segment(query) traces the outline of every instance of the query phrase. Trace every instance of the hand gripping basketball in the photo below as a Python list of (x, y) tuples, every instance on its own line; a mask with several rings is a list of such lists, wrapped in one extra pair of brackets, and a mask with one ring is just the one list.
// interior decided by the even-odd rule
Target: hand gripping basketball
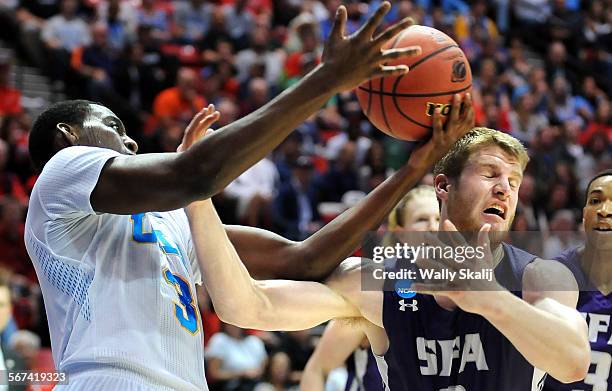
[(391, 6), (389, 2), (385, 1), (360, 29), (349, 37), (345, 36), (345, 28), (347, 17), (347, 12), (345, 6), (340, 6), (337, 10), (333, 28), (324, 48), (322, 66), (329, 71), (330, 78), (340, 90), (347, 90), (355, 87), (367, 79), (389, 76), (399, 76), (404, 74), (408, 71), (408, 67), (404, 65), (390, 66), (384, 65), (388, 62), (404, 57), (418, 55), (422, 49), (418, 46), (382, 50), (384, 44), (400, 32), (414, 23), (411, 18), (407, 18), (391, 26), (381, 33), (374, 37), (374, 33)]

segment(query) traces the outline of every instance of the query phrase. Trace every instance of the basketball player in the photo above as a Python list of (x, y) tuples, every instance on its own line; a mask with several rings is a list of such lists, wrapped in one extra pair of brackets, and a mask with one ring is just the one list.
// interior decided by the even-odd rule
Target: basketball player
[[(227, 126), (181, 153), (135, 155), (138, 146), (128, 137), (121, 121), (105, 107), (85, 101), (64, 102), (51, 107), (39, 116), (30, 134), (30, 155), (42, 172), (33, 190), (26, 222), (25, 242), (39, 279), (48, 317), (56, 368), (69, 374), (69, 390), (206, 390), (202, 335), (194, 288), (200, 277), (194, 261), (187, 221), (181, 207), (214, 194), (281, 142), (287, 134), (337, 92), (356, 86), (366, 78), (404, 74), (407, 67), (383, 66), (387, 61), (419, 52), (415, 47), (381, 51), (382, 44), (411, 23), (405, 20), (376, 36), (374, 31), (391, 5), (386, 1), (356, 34), (345, 38), (346, 8), (339, 7), (334, 28), (325, 48), (322, 63), (297, 84), (251, 115)], [(308, 247), (289, 243), (248, 230), (231, 230), (239, 248), (249, 245), (254, 273), (272, 277), (282, 273), (298, 278), (322, 277), (355, 247), (360, 237), (347, 235), (348, 246), (336, 235), (354, 229), (367, 231), (354, 221), (363, 218), (364, 226), (376, 224), (376, 208), (383, 209), (379, 221), (408, 188), (416, 183), (430, 162), (460, 132), (450, 132), (446, 138), (434, 140), (420, 148), (410, 163), (419, 173), (408, 175), (409, 168), (388, 182), (383, 190), (367, 199), (356, 212), (340, 218), (332, 228), (312, 241), (318, 243)], [(193, 132), (207, 129), (220, 115), (210, 106), (197, 114), (187, 129)], [(331, 240), (338, 249), (323, 251), (324, 263), (296, 262), (309, 258), (313, 250), (329, 244)], [(285, 254), (292, 258), (292, 264), (276, 261)], [(264, 265), (265, 253), (272, 258), (269, 270)]]
[[(384, 386), (368, 341), (363, 331), (342, 321), (332, 320), (326, 328), (303, 372), (300, 384), (301, 391), (323, 391), (328, 373), (346, 362), (348, 376), (345, 391), (383, 391)], [(387, 228), (391, 236), (396, 230), (417, 231), (437, 231), (439, 223), (439, 209), (434, 190), (432, 186), (419, 186), (409, 192), (389, 215)], [(390, 240), (391, 246), (395, 240)]]
[(595, 176), (588, 184), (586, 201), (583, 211), (583, 220), (587, 239), (585, 245), (567, 250), (556, 258), (573, 271), (580, 288), (577, 308), (587, 320), (589, 341), (591, 346), (591, 369), (583, 381), (564, 385), (552, 379), (547, 380), (544, 390), (555, 391), (601, 391), (612, 390), (612, 382), (610, 370), (612, 365), (612, 328), (610, 322), (612, 310), (612, 169), (608, 169)]
[[(477, 245), (491, 249), (481, 261), (495, 267), (495, 278), (490, 281), (456, 281), (452, 291), (447, 283), (434, 292), (432, 284), (412, 284), (421, 291), (411, 303), (400, 299), (396, 292), (360, 291), (361, 273), (367, 271), (368, 265), (361, 267), (358, 259), (349, 259), (325, 283), (286, 281), (256, 281), (251, 279), (227, 237), (210, 201), (194, 202), (187, 209), (197, 254), (204, 280), (218, 314), (223, 321), (243, 327), (292, 330), (309, 328), (332, 318), (360, 318), (361, 327), (369, 339), (385, 384), (390, 390), (480, 391), (541, 390), (546, 372), (562, 382), (578, 381), (586, 375), (589, 363), (589, 348), (585, 321), (576, 310), (577, 288), (571, 272), (559, 262), (543, 260), (499, 241), (499, 235), (491, 235), (495, 241), (489, 242), (487, 232), (500, 233), (509, 229), (515, 214), (519, 188), (528, 157), (523, 145), (509, 135), (486, 128), (476, 128), (456, 143), (451, 150), (436, 166), (435, 189), (441, 205), (440, 212), (444, 230), (479, 231)], [(514, 294), (505, 286), (522, 288)], [(465, 266), (480, 268), (477, 263)]]

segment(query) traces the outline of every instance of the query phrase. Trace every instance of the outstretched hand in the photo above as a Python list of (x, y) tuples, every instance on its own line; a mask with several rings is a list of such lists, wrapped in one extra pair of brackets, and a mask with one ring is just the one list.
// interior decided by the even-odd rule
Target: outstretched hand
[(474, 127), (474, 113), (471, 95), (468, 93), (464, 95), (463, 99), (456, 93), (453, 97), (452, 106), (446, 125), (443, 124), (443, 116), (439, 106), (434, 110), (433, 119), (433, 128), (432, 137), (424, 144), (413, 151), (408, 162), (412, 166), (426, 169), (441, 159), (456, 142)]
[(211, 129), (209, 129), (220, 117), (220, 113), (216, 111), (214, 105), (210, 104), (195, 115), (190, 124), (186, 127), (181, 144), (177, 147), (177, 152), (182, 152), (188, 149), (192, 145), (206, 134)]
[(407, 18), (391, 26), (381, 33), (375, 36), (375, 32), (386, 14), (391, 8), (389, 1), (384, 1), (377, 10), (359, 30), (350, 36), (345, 36), (345, 29), (347, 17), (347, 9), (341, 5), (337, 10), (333, 27), (324, 49), (323, 56), (323, 66), (329, 69), (339, 90), (347, 90), (355, 87), (367, 79), (392, 76), (399, 76), (408, 72), (408, 67), (404, 65), (390, 66), (384, 65), (388, 62), (404, 57), (414, 56), (421, 53), (421, 46), (413, 46), (402, 48), (383, 50), (383, 45), (400, 32), (414, 23), (413, 19)]

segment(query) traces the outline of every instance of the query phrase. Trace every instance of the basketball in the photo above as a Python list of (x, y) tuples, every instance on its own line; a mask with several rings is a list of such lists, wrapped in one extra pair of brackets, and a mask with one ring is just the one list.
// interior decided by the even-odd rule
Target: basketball
[(394, 38), (384, 45), (383, 49), (399, 48), (417, 45), (422, 47), (422, 53), (418, 56), (409, 57), (391, 62), (386, 65), (408, 65), (409, 72), (401, 76), (375, 79), (364, 83), (357, 88), (356, 93), (362, 109), (371, 122), (380, 130), (396, 138), (409, 141), (421, 140), (428, 137), (432, 129), (432, 119), (435, 108), (440, 107), (445, 122), (450, 112), (452, 99), (455, 93), (463, 95), (471, 90), (472, 76), (469, 64), (463, 52), (452, 38), (440, 31), (426, 26), (413, 25), (404, 30)]

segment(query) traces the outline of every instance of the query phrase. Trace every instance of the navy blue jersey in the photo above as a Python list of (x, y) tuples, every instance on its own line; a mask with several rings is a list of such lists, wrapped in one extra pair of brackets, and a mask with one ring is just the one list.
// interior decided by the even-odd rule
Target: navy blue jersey
[[(391, 391), (415, 390), (424, 391), (518, 391), (541, 390), (545, 374), (528, 363), (507, 338), (482, 316), (466, 312), (458, 308), (450, 311), (439, 306), (433, 296), (417, 294), (413, 299), (403, 299), (394, 291), (384, 291), (383, 322), (390, 344), (387, 353), (382, 357), (377, 357), (379, 368), (385, 383)], [(504, 244), (504, 257), (495, 270), (496, 277), (500, 283), (520, 297), (520, 290), (523, 272), (526, 266), (537, 257), (512, 246)]]
[(586, 320), (588, 324), (588, 332), (591, 349), (591, 363), (588, 374), (583, 381), (567, 384), (563, 384), (549, 377), (545, 385), (545, 391), (612, 391), (611, 369), (612, 363), (612, 325), (610, 320), (612, 313), (612, 294), (604, 295), (593, 286), (581, 267), (580, 260), (580, 248), (574, 248), (564, 252), (555, 258), (567, 266), (573, 273), (580, 288), (577, 308)]
[(370, 349), (357, 348), (347, 360), (346, 364), (348, 375), (345, 391), (384, 391), (384, 386), (375, 359)]

